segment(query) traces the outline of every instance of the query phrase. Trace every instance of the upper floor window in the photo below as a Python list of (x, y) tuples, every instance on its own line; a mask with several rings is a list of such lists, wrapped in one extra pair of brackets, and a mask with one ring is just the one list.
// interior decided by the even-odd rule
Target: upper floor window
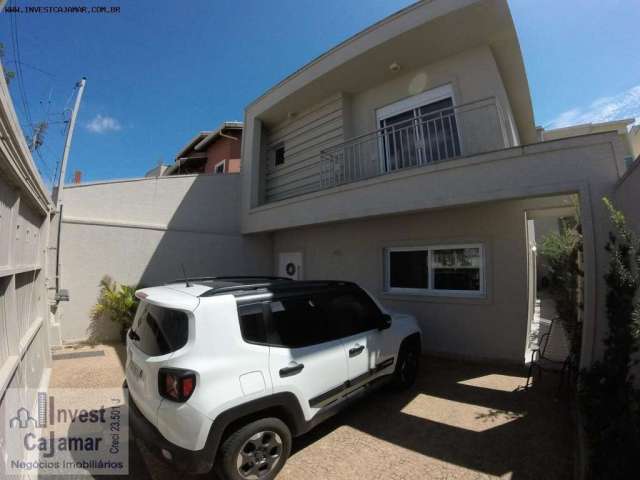
[(434, 295), (467, 295), (476, 296), (485, 294), (485, 266), (484, 249), (481, 244), (465, 244), (461, 245), (389, 248), (385, 250), (385, 290), (391, 293), (408, 293)]
[(402, 100), (377, 110), (376, 114), (381, 132), (382, 166), (385, 171), (393, 170), (426, 164), (431, 162), (453, 158), (461, 155), (460, 139), (454, 105), (453, 91), (450, 85), (445, 85)]
[(285, 163), (285, 149), (283, 145), (276, 147), (274, 155), (275, 158), (274, 161), (276, 167)]

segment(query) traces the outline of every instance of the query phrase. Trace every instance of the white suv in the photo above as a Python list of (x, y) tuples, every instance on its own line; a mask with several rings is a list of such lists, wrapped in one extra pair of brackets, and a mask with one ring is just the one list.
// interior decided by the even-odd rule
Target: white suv
[(218, 277), (188, 280), (163, 286), (141, 289), (135, 293), (141, 302), (127, 340), (126, 382), (130, 395), (134, 435), (152, 451), (171, 463), (178, 470), (203, 473), (215, 466), (220, 477), (230, 479), (273, 479), (289, 457), (293, 437), (302, 434), (375, 386), (389, 381), (400, 388), (409, 387), (415, 380), (420, 352), (420, 330), (412, 315), (389, 314), (365, 291), (353, 283), (336, 281), (297, 281), (268, 277)]

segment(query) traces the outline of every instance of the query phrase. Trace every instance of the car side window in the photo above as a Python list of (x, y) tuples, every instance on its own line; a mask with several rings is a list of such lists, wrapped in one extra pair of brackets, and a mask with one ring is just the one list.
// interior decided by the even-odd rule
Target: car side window
[(240, 327), (242, 336), (245, 341), (252, 343), (266, 344), (267, 340), (266, 327), (264, 315), (263, 305), (261, 302), (256, 304), (242, 305), (238, 307), (238, 311), (240, 322)]
[(270, 345), (292, 348), (299, 348), (319, 344), (330, 340), (327, 320), (324, 313), (310, 295), (301, 295), (299, 296), (287, 297), (271, 302), (271, 323), (268, 336)]
[(381, 315), (380, 310), (366, 293), (355, 289), (349, 289), (349, 290), (332, 293), (328, 293), (323, 295), (322, 305), (331, 324), (330, 330), (339, 332), (339, 337), (347, 337), (359, 333), (371, 330), (378, 328)]

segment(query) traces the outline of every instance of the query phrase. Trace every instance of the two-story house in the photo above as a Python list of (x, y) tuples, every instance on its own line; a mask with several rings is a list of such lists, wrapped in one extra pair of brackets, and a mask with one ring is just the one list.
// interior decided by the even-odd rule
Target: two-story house
[(189, 141), (176, 156), (175, 163), (162, 172), (163, 175), (172, 175), (202, 173), (211, 173), (215, 174), (240, 173), (240, 160), (243, 126), (242, 122), (225, 121), (216, 130), (200, 132)]
[(536, 300), (535, 221), (543, 219), (561, 219), (580, 211), (585, 243), (585, 290), (582, 364), (597, 356), (603, 329), (595, 319), (603, 318), (606, 259), (602, 254), (609, 227), (601, 198), (611, 194), (625, 170), (625, 147), (616, 131), (538, 141), (525, 69), (516, 33), (506, 0), (431, 0), (414, 4), (357, 34), (293, 73), (246, 107), (243, 141), (242, 232), (249, 235), (269, 232), (274, 242), (274, 273), (308, 279), (331, 278), (357, 281), (378, 297), (387, 307), (414, 313), (423, 327), (425, 351), (523, 362)]

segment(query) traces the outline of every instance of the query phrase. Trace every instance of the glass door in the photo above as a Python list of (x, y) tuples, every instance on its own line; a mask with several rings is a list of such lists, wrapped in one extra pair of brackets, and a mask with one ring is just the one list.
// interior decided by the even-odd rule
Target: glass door
[(419, 104), (400, 113), (396, 113), (380, 120), (381, 133), (380, 138), (381, 166), (383, 173), (453, 158), (460, 156), (461, 152), (459, 135), (456, 116), (453, 106), (453, 100), (450, 96), (443, 99), (425, 104)]
[(443, 160), (460, 156), (460, 145), (456, 118), (453, 107), (453, 103), (451, 98), (447, 98), (421, 107), (420, 106), (417, 110), (419, 116), (421, 141), (424, 148), (422, 149), (423, 163), (429, 163), (434, 161)]
[(417, 148), (418, 142), (418, 131), (416, 121), (416, 114), (415, 110), (411, 110), (389, 117), (381, 121), (383, 150), (384, 154), (384, 170), (387, 172), (418, 165), (419, 161), (419, 156)]

